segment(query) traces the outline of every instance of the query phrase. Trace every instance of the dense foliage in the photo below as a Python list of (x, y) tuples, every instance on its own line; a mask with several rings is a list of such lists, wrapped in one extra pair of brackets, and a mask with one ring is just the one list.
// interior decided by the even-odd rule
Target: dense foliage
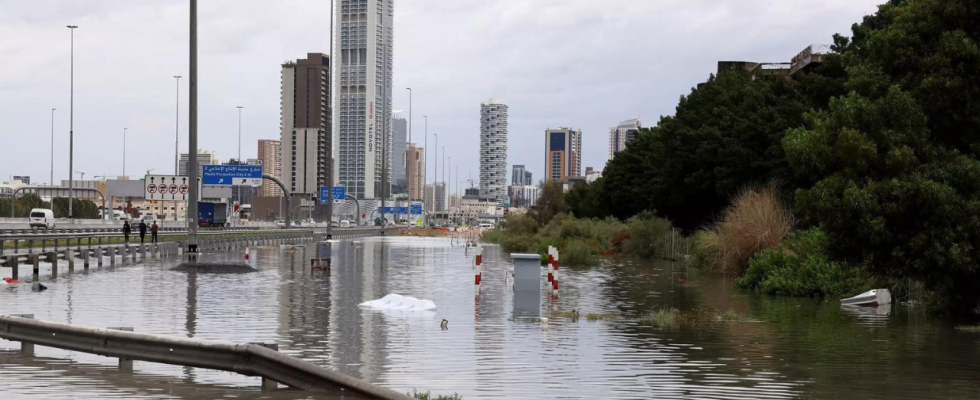
[[(31, 209), (38, 208), (52, 209), (56, 218), (68, 218), (68, 198), (55, 198), (53, 208), (50, 202), (45, 202), (35, 194), (30, 193), (19, 197), (13, 202), (14, 206), (14, 216), (18, 218), (24, 218), (28, 217)], [(75, 218), (84, 219), (95, 219), (99, 218), (98, 213), (99, 208), (94, 202), (84, 199), (74, 199), (72, 207)], [(0, 217), (10, 217), (10, 213), (11, 199), (0, 199)]]

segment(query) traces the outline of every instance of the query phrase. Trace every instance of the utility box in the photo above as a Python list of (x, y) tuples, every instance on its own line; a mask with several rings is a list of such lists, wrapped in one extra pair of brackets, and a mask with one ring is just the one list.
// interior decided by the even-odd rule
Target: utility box
[(514, 262), (514, 318), (528, 317), (535, 318), (540, 317), (541, 273), (541, 257), (537, 254), (517, 254), (515, 253), (510, 255)]

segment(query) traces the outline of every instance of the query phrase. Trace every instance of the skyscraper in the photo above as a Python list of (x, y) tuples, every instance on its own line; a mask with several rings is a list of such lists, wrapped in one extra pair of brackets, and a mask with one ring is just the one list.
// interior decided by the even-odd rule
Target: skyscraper
[(425, 162), (426, 158), (424, 149), (413, 144), (408, 144), (406, 153), (408, 161), (407, 166), (408, 175), (407, 190), (408, 195), (411, 200), (423, 200)]
[(556, 181), (560, 181), (571, 176), (581, 176), (581, 131), (568, 128), (557, 128), (555, 129), (546, 129), (546, 134), (545, 177), (547, 182)]
[(319, 193), (319, 186), (329, 186), (331, 137), (330, 132), (330, 84), (329, 79), (330, 61), (327, 55), (320, 53), (308, 53), (308, 58), (282, 64), (281, 80), (281, 179), (293, 194), (302, 194), (307, 195)]
[(641, 123), (639, 119), (633, 119), (629, 120), (623, 121), (615, 128), (610, 128), (609, 139), (609, 159), (612, 159), (616, 153), (625, 149), (627, 145), (635, 139), (638, 132), (641, 127)]
[(391, 111), (393, 44), (393, 0), (345, 0), (336, 8), (337, 30), (334, 36), (334, 49), (339, 58), (333, 71), (339, 105), (334, 111), (334, 136), (337, 154), (334, 164), (337, 185), (346, 187), (348, 193), (359, 199), (378, 198), (380, 194), (382, 164), (382, 146), (386, 150), (385, 167), (391, 182), (392, 149), (391, 142)]
[(495, 98), (491, 98), (488, 102), (481, 104), (480, 193), (500, 203), (504, 203), (507, 199), (506, 178), (507, 152), (508, 118), (508, 106)]
[[(282, 180), (281, 171), (282, 166), (281, 143), (279, 140), (258, 140), (258, 158), (262, 163), (264, 173), (274, 176)], [(263, 180), (263, 184), (259, 189), (259, 196), (268, 197), (278, 197), (282, 195), (281, 189), (274, 183)]]
[(526, 170), (524, 165), (513, 165), (512, 170), (512, 174), (511, 185), (524, 185)]
[(387, 178), (391, 183), (393, 193), (407, 193), (407, 153), (406, 149), (407, 141), (407, 120), (399, 115), (392, 118), (392, 144), (391, 153), (394, 158), (392, 161), (392, 175)]

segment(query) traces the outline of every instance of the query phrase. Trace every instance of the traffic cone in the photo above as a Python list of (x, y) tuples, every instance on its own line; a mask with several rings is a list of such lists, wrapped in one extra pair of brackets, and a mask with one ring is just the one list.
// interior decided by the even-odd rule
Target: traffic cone
[(246, 260), (249, 260), (249, 252), (250, 248), (248, 244), (246, 244), (246, 250), (244, 255), (244, 259)]

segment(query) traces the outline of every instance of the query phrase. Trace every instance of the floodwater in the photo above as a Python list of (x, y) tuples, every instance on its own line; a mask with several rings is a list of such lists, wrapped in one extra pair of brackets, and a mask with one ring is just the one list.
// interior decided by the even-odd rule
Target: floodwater
[[(331, 274), (309, 272), (309, 258), (318, 256), (316, 244), (291, 252), (275, 247), (252, 249), (255, 273), (236, 275), (189, 274), (170, 271), (172, 259), (68, 274), (64, 266), (56, 279), (42, 268), (42, 279), (50, 289), (36, 294), (28, 286), (0, 289), (0, 313), (32, 313), (39, 319), (97, 327), (132, 326), (139, 332), (244, 342), (278, 342), (281, 351), (402, 392), (416, 389), (441, 394), (459, 393), (464, 399), (710, 398), (715, 399), (980, 399), (980, 335), (954, 330), (954, 324), (897, 306), (891, 310), (843, 310), (833, 301), (777, 298), (737, 294), (725, 279), (701, 277), (681, 264), (616, 262), (596, 268), (562, 268), (560, 299), (542, 299), (541, 316), (553, 315), (547, 323), (514, 318), (513, 293), (504, 282), (504, 271), (513, 266), (496, 247), (486, 247), (482, 291), (475, 297), (471, 251), (437, 238), (375, 238), (334, 243)], [(35, 358), (20, 357), (17, 343), (0, 340), (0, 398), (126, 398), (185, 399), (240, 398), (316, 398), (300, 391), (260, 392), (258, 378), (216, 371), (135, 361), (134, 374), (115, 372), (116, 359), (37, 346)], [(618, 313), (628, 317), (663, 308), (733, 310), (751, 322), (717, 322), (661, 327), (633, 320), (587, 321), (584, 313)], [(358, 304), (391, 293), (433, 300), (439, 309), (427, 312), (363, 310)], [(553, 316), (554, 312), (576, 309), (584, 315), (577, 321)], [(212, 257), (228, 260), (241, 258), (231, 253)], [(449, 320), (449, 330), (440, 330), (441, 319)]]

